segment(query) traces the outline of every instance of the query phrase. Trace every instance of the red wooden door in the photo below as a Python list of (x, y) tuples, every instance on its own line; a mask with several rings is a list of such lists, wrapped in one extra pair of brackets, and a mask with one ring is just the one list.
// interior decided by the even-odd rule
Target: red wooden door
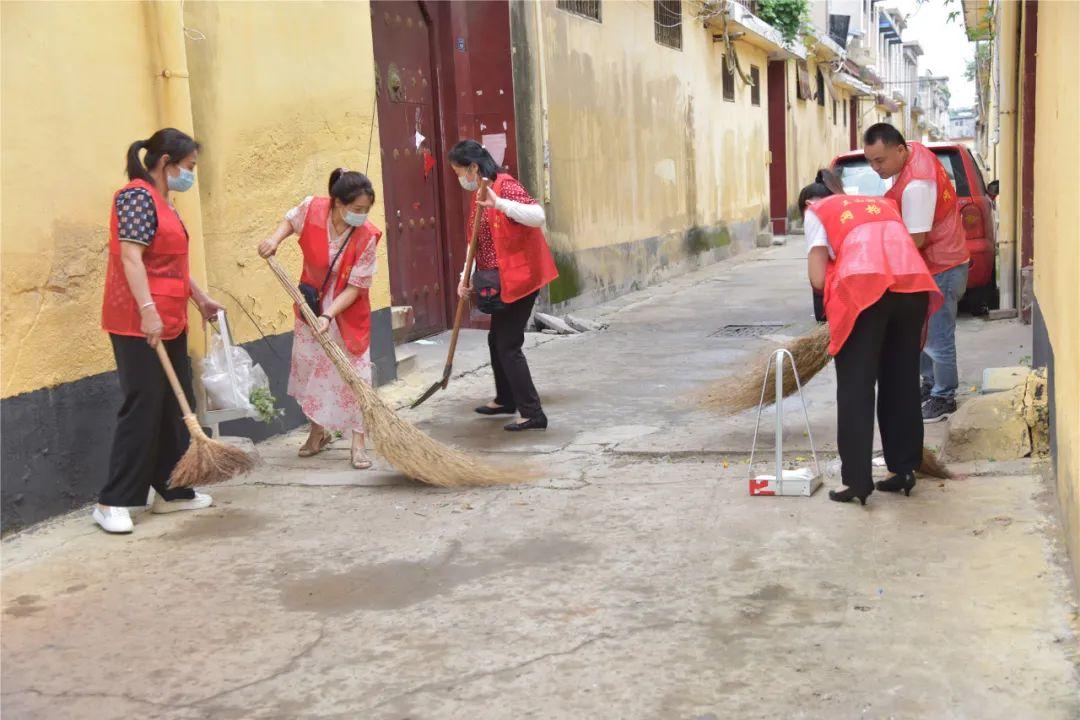
[(787, 233), (787, 207), (786, 134), (787, 95), (786, 91), (787, 61), (781, 60), (768, 62), (768, 133), (771, 161), (769, 169), (770, 203), (770, 215), (772, 223), (772, 233), (780, 235)]
[(434, 84), (436, 76), (432, 59), (432, 23), (419, 2), (371, 1), (372, 29), (378, 88), (377, 105), (387, 226), (386, 230), (392, 303), (413, 306), (415, 323), (410, 333), (411, 339), (432, 334), (447, 328), (447, 317), (444, 299), (443, 252), (439, 229), (441, 224), (439, 174), (442, 165), (436, 137), (439, 128)]

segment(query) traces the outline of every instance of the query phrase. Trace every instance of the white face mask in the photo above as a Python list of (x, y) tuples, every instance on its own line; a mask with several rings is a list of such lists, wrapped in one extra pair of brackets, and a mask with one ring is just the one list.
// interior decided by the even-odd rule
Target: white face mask
[(353, 227), (359, 227), (365, 224), (368, 217), (368, 213), (357, 213), (350, 211), (346, 211), (343, 216), (345, 223)]
[(464, 190), (472, 192), (477, 190), (479, 186), (479, 182), (478, 179), (468, 180), (465, 175), (460, 175), (458, 178), (459, 183)]

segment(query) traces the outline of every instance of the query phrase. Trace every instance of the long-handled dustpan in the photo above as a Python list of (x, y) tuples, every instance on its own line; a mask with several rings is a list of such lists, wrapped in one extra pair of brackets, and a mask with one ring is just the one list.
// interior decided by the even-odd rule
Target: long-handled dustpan
[[(467, 296), (459, 298), (456, 311), (447, 358), (442, 377), (427, 389), (410, 407), (414, 409), (431, 397), (438, 391), (447, 387), (451, 376), (453, 359), (461, 325), (470, 298)], [(478, 207), (473, 219), (467, 255), (464, 277), (467, 281), (471, 277), (478, 239), (478, 233), (482, 209)], [(481, 181), (481, 186), (478, 197), (485, 195), (489, 182), (485, 179)]]

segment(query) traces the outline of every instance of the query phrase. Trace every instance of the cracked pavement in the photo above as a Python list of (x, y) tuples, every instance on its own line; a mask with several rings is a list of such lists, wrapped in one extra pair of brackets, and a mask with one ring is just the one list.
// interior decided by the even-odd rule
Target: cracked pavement
[[(799, 335), (813, 323), (799, 237), (790, 246), (749, 253), (576, 314), (610, 323), (608, 330), (569, 337), (530, 334), (527, 354), (552, 424), (546, 433), (504, 433), (501, 421), (471, 413), (491, 392), (483, 332), (465, 332), (450, 387), (405, 416), (440, 440), (541, 473), (537, 481), (509, 487), (445, 491), (408, 482), (380, 462), (367, 473), (350, 470), (346, 440), (310, 461), (295, 457), (302, 430), (259, 445), (264, 463), (248, 477), (212, 490), (216, 506), (199, 513), (137, 516), (134, 536), (106, 537), (81, 510), (3, 541), (2, 712), (5, 718), (232, 720), (305, 718), (473, 720), (491, 718), (1074, 718), (1080, 713), (1075, 616), (1050, 486), (1030, 461), (960, 465), (955, 481), (921, 481), (910, 498), (874, 494), (866, 508), (829, 503), (822, 490), (810, 498), (750, 498), (745, 480), (754, 413), (721, 419), (696, 409), (692, 397), (710, 380), (742, 367), (777, 339), (718, 336), (725, 324), (776, 322), (778, 335)], [(1013, 364), (1030, 353), (1029, 327), (964, 318), (958, 339), (964, 388), (977, 384), (983, 367)], [(834, 468), (834, 378), (830, 367), (810, 383), (806, 393), (813, 434), (825, 467)], [(441, 373), (445, 337), (423, 348), (419, 372), (381, 392), (402, 408)], [(788, 458), (804, 465), (810, 452), (800, 413), (792, 406), (786, 418)], [(940, 444), (945, 428), (929, 428), (928, 444)]]

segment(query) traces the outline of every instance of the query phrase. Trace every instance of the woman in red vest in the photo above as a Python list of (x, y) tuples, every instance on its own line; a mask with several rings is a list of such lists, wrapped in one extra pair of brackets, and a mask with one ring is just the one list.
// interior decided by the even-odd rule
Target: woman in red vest
[[(473, 193), (468, 228), (477, 212), (481, 212), (476, 261), (475, 284), (463, 274), (457, 291), (462, 298), (471, 292), (473, 284), (481, 285), (484, 300), (479, 307), (492, 316), (488, 339), (496, 391), (494, 400), (475, 409), (477, 413), (488, 415), (520, 413), (520, 419), (505, 426), (508, 431), (545, 429), (548, 424), (523, 351), (524, 332), (540, 290), (559, 276), (541, 227), (545, 221), (544, 210), (515, 178), (501, 171), (489, 152), (474, 140), (463, 140), (449, 152), (450, 163), (463, 189)], [(481, 177), (491, 182), (485, 197), (477, 197)]]
[(190, 297), (205, 318), (212, 318), (222, 308), (189, 277), (187, 232), (170, 199), (170, 192), (183, 192), (193, 187), (199, 144), (180, 130), (169, 128), (154, 133), (148, 140), (132, 143), (127, 154), (127, 174), (130, 182), (116, 193), (111, 206), (109, 252), (104, 288), (102, 327), (109, 333), (124, 399), (119, 414), (110, 457), (109, 478), (92, 516), (106, 532), (131, 533), (133, 526), (128, 507), (145, 506), (150, 486), (157, 490), (151, 512), (164, 513), (208, 507), (213, 499), (189, 488), (170, 490), (166, 485), (173, 468), (186, 451), (190, 440), (178, 403), (153, 347), (163, 342), (190, 403), (194, 404), (187, 347), (187, 304)]
[(357, 373), (370, 384), (373, 375), (370, 354), (370, 309), (369, 292), (376, 269), (376, 253), (381, 231), (366, 219), (375, 201), (375, 190), (365, 174), (340, 168), (330, 174), (327, 197), (308, 197), (288, 212), (273, 234), (259, 245), (259, 254), (264, 258), (273, 255), (285, 238), (297, 232), (303, 257), (301, 282), (318, 292), (319, 324), (314, 330), (307, 325), (297, 308), (288, 394), (295, 398), (310, 421), (310, 434), (297, 453), (304, 458), (320, 453), (333, 440), (333, 432), (352, 431), (351, 465), (356, 469), (369, 469), (373, 463), (366, 453), (363, 414), (357, 399), (320, 346), (314, 333), (327, 333), (344, 350)]
[(886, 464), (893, 476), (877, 484), (877, 490), (910, 494), (921, 459), (923, 435), (918, 376), (920, 354), (927, 318), (942, 304), (942, 297), (893, 202), (879, 197), (835, 195), (822, 183), (813, 183), (802, 190), (799, 197), (808, 246), (808, 273), (813, 289), (824, 292), (824, 304), (831, 337), (829, 352), (834, 358), (837, 376), (837, 434), (843, 489), (828, 493), (831, 500), (845, 503), (857, 498), (863, 505), (873, 490), (872, 461), (875, 402)]

